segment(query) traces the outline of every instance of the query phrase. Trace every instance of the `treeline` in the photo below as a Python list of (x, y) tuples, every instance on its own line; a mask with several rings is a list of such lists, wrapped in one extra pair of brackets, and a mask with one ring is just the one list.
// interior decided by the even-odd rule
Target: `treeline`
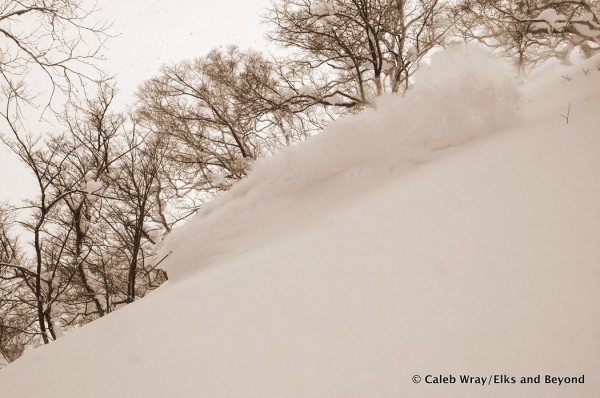
[[(139, 85), (136, 102), (129, 111), (113, 109), (115, 87), (96, 65), (108, 35), (106, 26), (94, 24), (90, 13), (75, 0), (7, 0), (0, 6), (0, 37), (3, 45), (0, 61), (2, 140), (34, 177), (37, 193), (23, 203), (0, 205), (0, 356), (10, 362), (21, 356), (25, 348), (51, 342), (70, 329), (83, 325), (143, 296), (167, 280), (154, 246), (176, 225), (197, 212), (203, 204), (247, 174), (255, 159), (309, 138), (337, 116), (371, 107), (375, 98), (385, 93), (406, 93), (422, 60), (432, 51), (454, 42), (477, 41), (514, 60), (521, 73), (552, 56), (566, 58), (575, 47), (588, 57), (600, 51), (599, 3), (585, 0), (546, 1), (538, 0), (279, 0), (264, 15), (271, 28), (268, 38), (282, 47), (278, 57), (232, 47), (213, 50), (207, 55), (163, 68), (158, 76)], [(61, 123), (44, 136), (29, 130), (23, 116), (40, 97), (34, 98), (27, 83), (34, 72), (45, 76), (46, 92), (42, 97), (44, 112), (51, 112)], [(40, 22), (38, 30), (26, 30), (32, 20)]]

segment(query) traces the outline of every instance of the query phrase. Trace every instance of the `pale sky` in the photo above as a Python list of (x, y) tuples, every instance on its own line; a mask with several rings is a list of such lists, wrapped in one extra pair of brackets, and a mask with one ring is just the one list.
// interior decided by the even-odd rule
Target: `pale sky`
[[(139, 84), (158, 73), (160, 66), (204, 55), (214, 47), (236, 44), (242, 48), (266, 49), (266, 41), (264, 37), (267, 27), (260, 23), (262, 17), (271, 0), (221, 0), (215, 1), (201, 0), (97, 0), (98, 18), (112, 22), (111, 33), (116, 36), (109, 41), (104, 55), (107, 59), (104, 68), (108, 74), (115, 75), (120, 94), (115, 104), (121, 106), (132, 102), (134, 93)], [(32, 178), (9, 151), (2, 145), (0, 149), (0, 201), (16, 201), (35, 192)], [(84, 0), (84, 4), (93, 5), (94, 1)]]
[(121, 33), (121, 36), (112, 39), (107, 52), (107, 71), (119, 74), (117, 79), (122, 93), (129, 97), (134, 91), (138, 84), (158, 73), (159, 66), (203, 55), (215, 47), (235, 44), (243, 48), (264, 49), (266, 44), (264, 37), (267, 27), (260, 23), (261, 16), (270, 4), (270, 0), (172, 0), (98, 0), (98, 8), (102, 8), (100, 14), (113, 21), (112, 31)]

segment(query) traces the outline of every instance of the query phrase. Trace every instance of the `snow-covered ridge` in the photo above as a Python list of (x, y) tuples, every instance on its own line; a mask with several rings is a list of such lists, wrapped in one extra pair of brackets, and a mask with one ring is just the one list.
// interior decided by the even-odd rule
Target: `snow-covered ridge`
[[(486, 112), (486, 104), (475, 104), (471, 99), (447, 103), (460, 97), (458, 89), (445, 101), (434, 99), (413, 120), (414, 126), (381, 103), (377, 110), (335, 124), (328, 132), (280, 157), (260, 162), (249, 179), (213, 203), (207, 211), (171, 237), (167, 247), (176, 248), (169, 258), (176, 282), (59, 340), (30, 352), (0, 372), (0, 394), (11, 398), (127, 398), (210, 397), (210, 398), (459, 397), (597, 398), (600, 380), (595, 376), (600, 368), (600, 57), (570, 66), (542, 70), (533, 84), (524, 84), (520, 120), (510, 105), (504, 121)], [(431, 384), (413, 382), (415, 375), (485, 376), (496, 374), (519, 378), (539, 375), (584, 380), (586, 383), (558, 384)], [(406, 129), (442, 125), (438, 118), (451, 118), (462, 128), (442, 139), (391, 139), (393, 129), (402, 136), (399, 120)], [(366, 140), (362, 149), (341, 139), (389, 130), (389, 138), (399, 146), (386, 150), (385, 145)], [(455, 74), (466, 78), (444, 79), (433, 76), (427, 81), (435, 95), (446, 97), (445, 85), (472, 81), (465, 70)], [(460, 104), (484, 105), (472, 116), (452, 115), (444, 109), (462, 109)], [(479, 136), (496, 132), (507, 123), (517, 123), (499, 134), (475, 141)], [(515, 89), (499, 83), (498, 97)], [(342, 147), (344, 156), (334, 156), (324, 150)], [(448, 150), (439, 149), (471, 140), (470, 144)], [(501, 108), (494, 95), (485, 98)], [(490, 69), (491, 83), (498, 80)]]
[[(249, 176), (206, 206), (199, 215), (180, 228), (176, 229), (166, 241), (165, 251), (173, 251), (166, 263), (171, 280), (175, 280), (190, 267), (194, 269), (221, 259), (232, 256), (276, 238), (283, 232), (292, 233), (303, 225), (306, 220), (350, 200), (351, 196), (391, 179), (390, 174), (397, 175), (439, 156), (441, 150), (485, 136), (517, 122), (519, 118), (519, 100), (518, 87), (511, 66), (473, 47), (456, 47), (434, 55), (430, 66), (419, 71), (414, 89), (404, 97), (388, 95), (380, 98), (375, 109), (335, 121), (322, 133), (296, 147), (288, 148), (276, 156), (258, 160)], [(326, 188), (327, 204), (321, 199), (317, 209), (306, 198), (309, 192)], [(190, 246), (198, 248), (193, 258), (179, 256), (177, 248)], [(350, 180), (340, 184), (327, 182), (341, 175)]]

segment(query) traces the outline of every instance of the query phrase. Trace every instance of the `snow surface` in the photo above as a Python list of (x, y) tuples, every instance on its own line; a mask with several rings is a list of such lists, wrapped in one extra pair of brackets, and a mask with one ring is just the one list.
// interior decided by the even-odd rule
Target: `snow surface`
[(558, 14), (556, 10), (551, 8), (547, 8), (540, 12), (538, 19), (541, 19), (548, 23), (551, 28), (550, 31), (555, 30), (560, 31), (566, 24), (566, 18), (563, 14)]
[[(507, 70), (470, 49), (468, 56), (456, 51), (435, 57), (430, 72), (421, 73), (420, 88), (404, 99), (386, 98), (372, 112), (339, 121), (315, 139), (257, 164), (251, 175), (166, 239), (164, 250), (173, 252), (167, 261), (171, 280), (153, 294), (47, 346), (32, 351), (0, 372), (1, 396), (17, 397), (312, 397), (598, 397), (600, 363), (600, 243), (600, 90), (599, 58), (589, 61), (587, 74), (577, 67), (547, 70), (523, 90), (519, 111), (513, 105), (518, 91)], [(531, 376), (586, 376), (584, 385), (443, 385), (413, 384), (411, 377), (417, 375), (453, 374)], [(569, 124), (562, 116), (571, 102)], [(560, 78), (568, 72), (571, 81)]]

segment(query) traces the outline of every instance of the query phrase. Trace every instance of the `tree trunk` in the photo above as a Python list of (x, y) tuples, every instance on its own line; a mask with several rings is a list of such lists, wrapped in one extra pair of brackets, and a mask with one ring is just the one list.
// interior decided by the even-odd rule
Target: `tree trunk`
[[(40, 221), (34, 230), (34, 244), (36, 255), (36, 268), (35, 287), (35, 291), (37, 306), (37, 315), (40, 331), (44, 344), (48, 344), (50, 341), (47, 334), (45, 319), (45, 315), (44, 300), (42, 296), (41, 280), (42, 266), (42, 262), (41, 243), (39, 237), (39, 230), (42, 221)], [(40, 220), (44, 220), (44, 216), (43, 212)]]
[(374, 80), (376, 87), (377, 96), (381, 96), (383, 93), (383, 87), (380, 73), (377, 73), (374, 78)]

